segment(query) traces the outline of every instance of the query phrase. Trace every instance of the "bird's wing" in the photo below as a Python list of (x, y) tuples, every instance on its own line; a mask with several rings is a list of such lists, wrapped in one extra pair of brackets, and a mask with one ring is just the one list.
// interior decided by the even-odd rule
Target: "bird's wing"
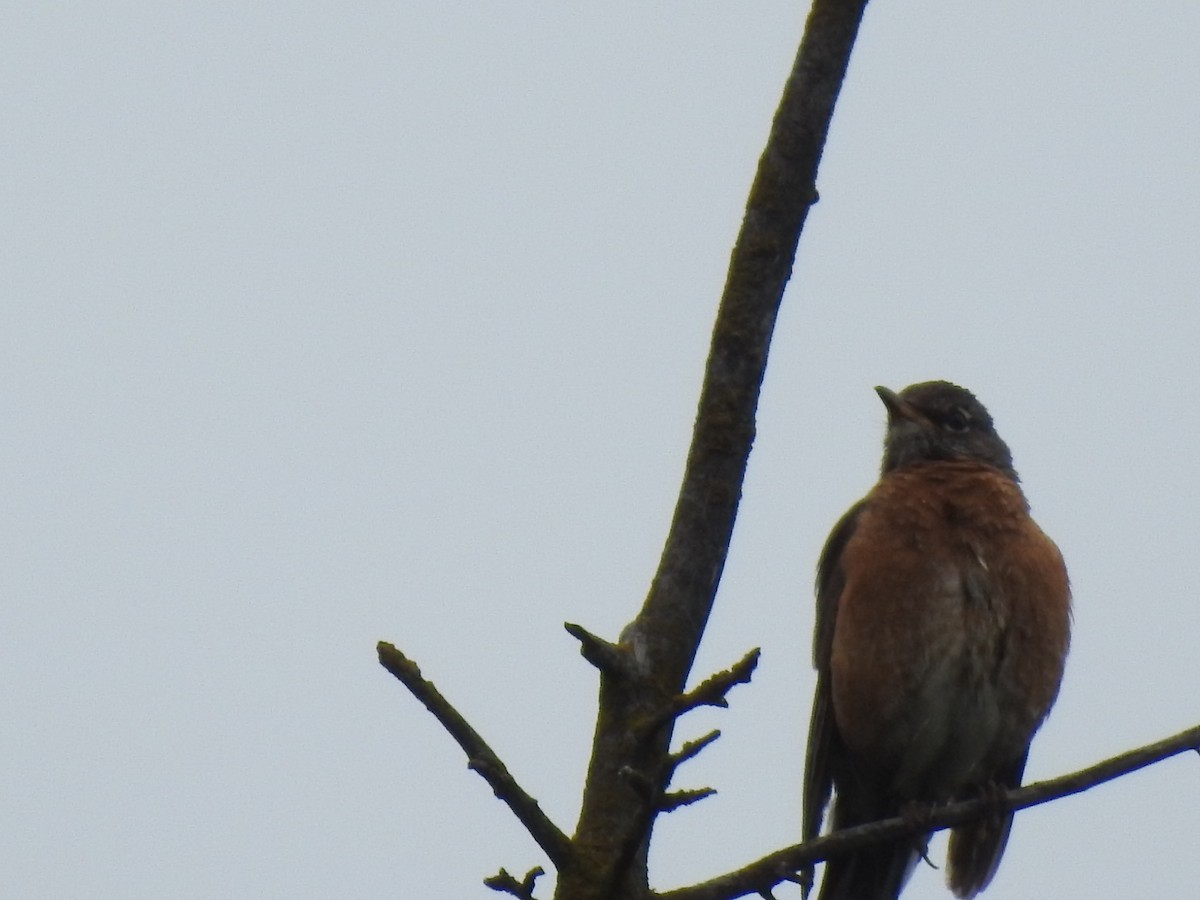
[(839, 598), (846, 582), (841, 565), (842, 552), (853, 534), (859, 517), (865, 505), (864, 500), (854, 505), (835, 525), (822, 551), (818, 565), (816, 584), (816, 613), (813, 650), (813, 660), (817, 673), (817, 685), (813, 704), (805, 766), (803, 810), (803, 839), (807, 841), (819, 836), (824, 812), (832, 792), (832, 774), (830, 768), (830, 754), (837, 737), (833, 714), (829, 670), (832, 642)]

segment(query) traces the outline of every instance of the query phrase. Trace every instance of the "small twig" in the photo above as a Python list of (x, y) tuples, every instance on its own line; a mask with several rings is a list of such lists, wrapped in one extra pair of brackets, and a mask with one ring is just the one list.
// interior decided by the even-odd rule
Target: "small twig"
[(564, 622), (564, 629), (581, 643), (580, 653), (590, 663), (602, 672), (621, 677), (628, 675), (630, 666), (626, 651), (619, 646), (590, 633), (580, 625)]
[(682, 790), (665, 793), (660, 800), (658, 808), (660, 812), (668, 813), (697, 802), (717, 793), (716, 789), (709, 787), (705, 788)]
[(441, 694), (432, 683), (422, 677), (419, 667), (390, 643), (381, 642), (376, 646), (380, 663), (406, 687), (437, 719), (467, 754), (469, 767), (482, 776), (492, 788), (496, 796), (506, 803), (536, 842), (559, 870), (570, 861), (571, 845), (567, 837), (540, 808), (536, 800), (522, 789), (493, 750), (456, 709)]
[(693, 758), (721, 736), (721, 731), (717, 728), (700, 738), (684, 743), (680, 749), (668, 756), (668, 762), (671, 767), (672, 772), (685, 762)]
[(484, 885), (495, 891), (510, 894), (523, 900), (535, 900), (533, 893), (536, 880), (546, 873), (541, 867), (536, 867), (527, 872), (523, 880), (519, 882), (505, 869), (501, 868), (497, 875), (484, 879)]
[(727, 694), (735, 685), (749, 682), (756, 667), (761, 652), (759, 648), (754, 648), (730, 668), (712, 675), (690, 691), (676, 696), (650, 723), (646, 731), (648, 737), (664, 725), (676, 719), (687, 712), (702, 706), (711, 706), (721, 708), (728, 708)]
[(679, 766), (698, 755), (703, 749), (715, 741), (721, 734), (720, 730), (714, 730), (699, 738), (685, 743), (680, 750), (667, 756), (665, 771), (662, 779), (663, 795), (656, 808), (661, 812), (670, 812), (682, 806), (687, 805), (716, 793), (715, 789), (705, 788), (700, 791), (682, 791), (667, 793), (665, 789), (670, 785)]
[(743, 658), (728, 669), (711, 676), (695, 688), (677, 697), (672, 709), (676, 717), (686, 712), (701, 706), (728, 707), (727, 695), (730, 689), (738, 684), (749, 683), (760, 656), (760, 648), (753, 648)]
[(938, 807), (919, 823), (899, 817), (842, 830), (805, 843), (781, 849), (740, 869), (699, 884), (659, 894), (659, 900), (729, 900), (762, 892), (782, 882), (795, 880), (796, 873), (817, 862), (869, 845), (899, 838), (910, 834), (932, 832), (955, 826), (996, 811), (998, 805), (1007, 810), (1016, 811), (1075, 794), (1184, 752), (1200, 749), (1200, 725), (1166, 739), (1119, 755), (1082, 770), (993, 796), (982, 797)]

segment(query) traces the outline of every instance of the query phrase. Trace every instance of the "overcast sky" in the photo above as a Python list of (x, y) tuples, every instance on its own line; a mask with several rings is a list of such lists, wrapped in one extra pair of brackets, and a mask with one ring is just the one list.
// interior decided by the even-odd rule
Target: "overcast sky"
[[(565, 831), (573, 828), (591, 734), (597, 681), (561, 622), (613, 637), (638, 609), (660, 552), (686, 450), (711, 323), (743, 201), (807, 12), (802, 3), (681, 0), (602, 3), (297, 3), (9, 3), (0, 15), (0, 378), (0, 495), (5, 571), (0, 619), (0, 894), (24, 898), (488, 898), (481, 878), (546, 862), (434, 720), (375, 662), (375, 641), (391, 640), (416, 659)], [(1012, 448), (1037, 518), (1065, 552), (1076, 594), (1074, 643), (1059, 704), (1034, 745), (1027, 774), (1047, 778), (1200, 722), (1196, 565), (1200, 527), (1200, 342), (1199, 3), (1102, 0), (880, 0), (867, 11), (774, 343), (742, 509), (696, 680), (762, 646), (755, 683), (734, 690), (731, 709), (685, 717), (679, 741), (720, 726), (726, 736), (678, 774), (678, 787), (716, 786), (720, 795), (662, 820), (651, 859), (653, 884), (668, 889), (718, 874), (799, 839), (802, 759), (811, 693), (812, 570), (828, 528), (874, 482), (885, 413), (870, 388), (947, 377), (976, 391)], [(1087, 794), (1021, 814), (990, 898), (1193, 895), (1200, 880), (1200, 759), (1183, 756)], [(948, 898), (939, 872), (921, 868), (905, 900)]]

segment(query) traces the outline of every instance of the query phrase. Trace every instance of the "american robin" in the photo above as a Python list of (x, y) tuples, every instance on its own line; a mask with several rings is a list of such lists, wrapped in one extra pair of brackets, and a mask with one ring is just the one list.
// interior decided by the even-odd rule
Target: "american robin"
[[(915, 384), (899, 392), (875, 388), (889, 413), (880, 481), (835, 525), (818, 562), (814, 660), (818, 675), (806, 761), (804, 808), (804, 839), (816, 837), (833, 793), (830, 827), (835, 830), (912, 812), (936, 804), (1019, 786), (1032, 738), (1057, 696), (1069, 643), (1070, 596), (1067, 572), (1060, 551), (1031, 518), (1007, 445), (997, 434), (987, 410), (969, 391), (945, 381)], [(873, 846), (828, 860), (818, 900), (895, 900), (925, 849), (928, 836)], [(972, 898), (986, 887), (996, 871), (1010, 832), (1012, 815), (1000, 813), (954, 828), (949, 841), (947, 882), (957, 898)]]

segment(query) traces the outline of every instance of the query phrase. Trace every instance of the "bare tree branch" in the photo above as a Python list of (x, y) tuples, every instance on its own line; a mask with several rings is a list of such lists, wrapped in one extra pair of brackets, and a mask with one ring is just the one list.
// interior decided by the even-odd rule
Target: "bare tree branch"
[[(675, 697), (655, 716), (648, 721), (644, 730), (649, 735), (688, 712), (703, 706), (728, 708), (727, 694), (736, 685), (750, 682), (760, 656), (760, 648), (754, 648), (730, 668), (714, 674), (690, 691)], [(664, 784), (669, 781), (669, 777), (664, 779)]]
[(738, 684), (749, 683), (760, 656), (760, 648), (755, 648), (750, 651), (737, 663), (728, 669), (711, 676), (691, 691), (679, 696), (673, 706), (673, 713), (676, 717), (701, 706), (728, 707), (727, 695), (730, 689)]
[(672, 812), (680, 808), (693, 804), (716, 794), (716, 789), (709, 787), (705, 788), (682, 790), (665, 793), (658, 806), (658, 812)]
[(669, 761), (672, 767), (672, 772), (685, 762), (695, 757), (704, 749), (720, 737), (722, 733), (718, 728), (699, 738), (684, 743), (681, 749), (669, 755)]
[(578, 624), (564, 622), (564, 630), (581, 642), (580, 653), (585, 659), (602, 672), (623, 677), (630, 673), (631, 663), (628, 657), (628, 651), (619, 645), (606, 641), (591, 633)]
[(519, 881), (502, 867), (497, 874), (484, 879), (484, 884), (492, 890), (503, 893), (507, 893), (523, 900), (535, 900), (533, 893), (536, 881), (540, 877), (545, 874), (541, 867), (536, 867), (527, 872), (523, 880)]
[(843, 830), (774, 852), (740, 869), (699, 884), (658, 894), (659, 900), (730, 900), (767, 891), (784, 881), (795, 881), (798, 870), (831, 857), (872, 844), (912, 834), (938, 831), (994, 812), (998, 809), (1020, 810), (1075, 794), (1189, 750), (1200, 750), (1200, 725), (1165, 739), (1121, 754), (1082, 770), (1006, 792), (938, 807), (919, 821), (898, 817)]
[(376, 646), (380, 663), (406, 687), (437, 719), (467, 754), (469, 767), (482, 776), (492, 788), (496, 796), (505, 802), (555, 866), (561, 868), (570, 862), (572, 850), (569, 839), (543, 812), (535, 799), (522, 789), (493, 750), (465, 719), (421, 673), (418, 666), (390, 643), (381, 642)]
[(649, 894), (646, 859), (655, 813), (631, 787), (627, 772), (638, 772), (648, 781), (662, 785), (672, 768), (668, 759), (673, 719), (643, 740), (629, 740), (658, 716), (662, 698), (681, 694), (712, 607), (725, 562), (747, 462), (755, 432), (755, 414), (773, 328), (808, 211), (817, 198), (816, 177), (834, 109), (867, 0), (814, 0), (794, 66), (789, 76), (749, 196), (714, 327), (693, 436), (675, 512), (660, 563), (641, 611), (620, 636), (638, 677), (615, 678), (601, 666), (599, 707), (592, 756), (575, 834), (576, 866), (560, 873), (555, 896), (560, 900), (639, 900)]

